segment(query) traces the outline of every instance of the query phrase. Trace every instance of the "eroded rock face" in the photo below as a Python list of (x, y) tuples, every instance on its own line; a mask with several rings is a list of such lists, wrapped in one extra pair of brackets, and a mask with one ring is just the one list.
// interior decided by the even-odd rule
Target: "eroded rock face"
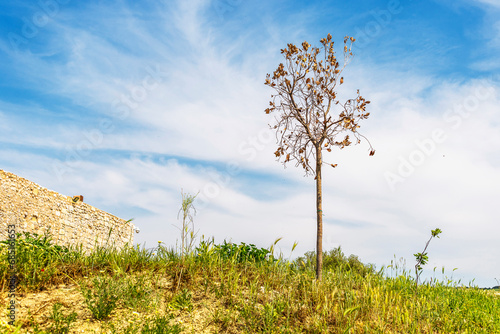
[(53, 243), (66, 246), (82, 244), (84, 250), (89, 251), (97, 245), (113, 245), (120, 248), (127, 243), (133, 245), (133, 224), (83, 202), (83, 196), (74, 202), (74, 197), (66, 196), (42, 187), (30, 181), (11, 173), (0, 170), (0, 240), (8, 239), (7, 233), (8, 225), (13, 225), (16, 233), (28, 232), (43, 235), (45, 231), (50, 231)]

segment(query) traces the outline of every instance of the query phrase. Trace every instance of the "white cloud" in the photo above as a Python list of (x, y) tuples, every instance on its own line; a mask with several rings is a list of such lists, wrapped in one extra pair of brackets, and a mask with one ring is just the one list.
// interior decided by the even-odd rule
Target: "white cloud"
[(491, 6), (500, 8), (500, 1), (498, 0), (473, 0), (476, 2), (487, 4)]
[[(113, 33), (119, 14), (104, 22), (97, 20), (93, 30), (81, 29), (62, 20), (57, 24), (61, 39), (52, 46), (66, 56), (65, 62), (50, 62), (34, 55), (26, 55), (19, 63), (25, 74), (30, 73), (32, 82), (43, 80), (39, 90), (45, 93), (56, 93), (95, 113), (97, 119), (110, 119), (114, 128), (92, 147), (111, 155), (105, 158), (92, 151), (75, 162), (64, 161), (66, 146), (74, 149), (85, 140), (83, 132), (100, 128), (97, 122), (79, 123), (55, 130), (50, 125), (38, 132), (28, 120), (24, 125), (1, 105), (0, 110), (9, 123), (20, 127), (22, 135), (1, 138), (3, 142), (35, 146), (37, 142), (54, 149), (63, 149), (61, 166), (69, 168), (60, 180), (54, 172), (55, 160), (47, 158), (43, 152), (24, 154), (12, 149), (0, 152), (11, 170), (44, 186), (68, 195), (83, 194), (87, 202), (118, 215), (133, 215), (142, 232), (135, 239), (153, 248), (159, 239), (173, 246), (179, 232), (174, 227), (180, 203), (180, 189), (193, 194), (201, 190), (196, 226), (207, 237), (214, 236), (219, 242), (226, 238), (267, 247), (278, 237), (284, 238), (279, 244), (287, 256), (294, 241), (300, 241), (294, 256), (315, 248), (315, 193), (313, 177), (303, 178), (303, 171), (292, 164), (285, 170), (274, 159), (275, 141), (266, 130), (273, 117), (263, 114), (271, 93), (263, 84), (265, 75), (281, 61), (279, 50), (286, 33), (272, 25), (266, 28), (273, 36), (256, 51), (244, 49), (251, 36), (233, 40), (202, 19), (207, 3), (199, 0), (194, 7), (183, 2), (150, 26), (131, 11), (118, 23), (127, 28)], [(327, 161), (340, 164), (336, 169), (324, 168), (325, 250), (341, 245), (345, 252), (359, 255), (363, 261), (387, 265), (394, 254), (413, 262), (413, 253), (420, 251), (435, 227), (443, 229), (442, 238), (432, 242), (431, 264), (452, 269), (457, 266), (461, 275), (481, 275), (484, 282), (498, 264), (490, 257), (470, 257), (471, 253), (487, 254), (497, 247), (493, 236), (500, 232), (496, 226), (497, 210), (490, 200), (500, 196), (500, 151), (497, 108), (499, 102), (498, 91), (481, 99), (481, 81), (455, 82), (396, 69), (405, 67), (380, 67), (357, 58), (346, 70), (346, 83), (341, 94), (350, 97), (360, 88), (361, 94), (373, 103), (369, 105), (370, 117), (360, 128), (376, 149), (375, 156), (369, 157), (366, 143), (326, 155)], [(446, 137), (414, 170), (391, 190), (384, 174), (389, 171), (397, 175), (402, 159), (409, 160), (413, 152), (421, 150), (415, 141), (428, 140), (436, 128), (442, 129)], [(141, 94), (147, 94), (132, 101), (129, 115), (122, 120), (114, 102), (124, 95)], [(147, 68), (158, 66), (163, 74), (154, 89), (146, 89), (152, 82)], [(190, 163), (167, 158), (155, 159), (157, 154), (194, 160)], [(242, 171), (230, 173), (228, 163), (236, 163)], [(151, 159), (133, 157), (138, 152), (152, 155)], [(117, 45), (114, 33), (124, 42)], [(248, 173), (261, 173), (262, 180)], [(262, 192), (270, 197), (249, 195)], [(294, 38), (302, 33), (292, 29)], [(210, 199), (205, 206), (202, 199)]]

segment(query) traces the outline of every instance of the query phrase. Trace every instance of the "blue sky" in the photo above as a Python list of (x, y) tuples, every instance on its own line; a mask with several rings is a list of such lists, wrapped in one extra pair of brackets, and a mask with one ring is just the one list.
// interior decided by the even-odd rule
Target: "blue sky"
[(426, 277), (431, 277), (434, 266), (439, 279), (444, 265), (446, 276), (487, 287), (496, 285), (500, 275), (498, 254), (500, 179), (499, 89), (500, 85), (500, 0), (374, 1), (257, 1), (225, 0), (145, 1), (98, 1), (43, 0), (13, 3), (0, 1), (0, 167), (65, 195), (83, 194), (87, 203), (126, 219), (132, 218), (141, 231), (135, 241), (154, 248), (159, 240), (172, 247), (179, 237), (177, 214), (181, 204), (181, 191), (198, 195), (194, 220), (199, 235), (268, 247), (279, 236), (281, 252), (287, 257), (295, 240), (299, 242), (293, 257), (315, 248), (315, 182), (292, 164), (285, 168), (273, 158), (277, 143), (268, 125), (274, 119), (265, 113), (272, 92), (263, 82), (283, 59), (279, 51), (289, 43), (319, 45), (319, 40), (331, 32), (340, 54), (344, 35), (355, 36), (353, 61), (346, 67), (340, 97), (351, 98), (358, 88), (369, 104), (370, 118), (362, 123), (361, 133), (369, 138), (377, 153), (369, 158), (366, 143), (334, 151), (324, 159), (339, 164), (335, 170), (324, 168), (324, 249), (341, 246), (346, 254), (357, 254), (362, 261), (387, 266), (394, 259), (404, 258), (410, 271), (414, 264), (413, 254), (422, 250), (433, 228), (442, 228), (441, 238), (430, 242)]

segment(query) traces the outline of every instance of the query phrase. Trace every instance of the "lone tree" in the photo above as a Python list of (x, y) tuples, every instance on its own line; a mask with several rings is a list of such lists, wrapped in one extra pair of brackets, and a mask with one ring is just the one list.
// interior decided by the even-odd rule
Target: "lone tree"
[[(368, 118), (369, 114), (366, 110), (366, 106), (370, 103), (361, 96), (358, 89), (356, 98), (347, 100), (342, 104), (337, 98), (336, 88), (344, 83), (344, 78), (340, 75), (353, 56), (351, 50), (354, 38), (346, 36), (344, 40), (344, 61), (342, 66), (338, 63), (334, 50), (334, 43), (330, 34), (325, 38), (321, 39), (322, 48), (312, 47), (306, 42), (302, 42), (302, 49), (290, 43), (287, 48), (280, 50), (285, 58), (285, 64), (281, 63), (272, 75), (267, 74), (265, 84), (275, 89), (276, 94), (271, 95), (270, 107), (265, 110), (266, 114), (279, 112), (279, 116), (275, 116), (276, 124), (270, 128), (275, 129), (278, 147), (275, 153), (278, 160), (283, 159), (284, 165), (291, 160), (296, 160), (296, 166), (301, 165), (305, 170), (305, 175), (315, 175), (316, 185), (317, 226), (316, 269), (316, 279), (321, 280), (323, 255), (322, 246), (322, 186), (321, 169), (323, 162), (322, 153), (323, 149), (331, 153), (332, 147), (337, 146), (341, 149), (351, 144), (349, 134), (355, 138), (357, 144), (362, 136), (370, 144), (369, 155), (374, 155), (375, 151), (367, 139), (358, 132), (358, 121)], [(328, 164), (335, 169), (338, 164)]]

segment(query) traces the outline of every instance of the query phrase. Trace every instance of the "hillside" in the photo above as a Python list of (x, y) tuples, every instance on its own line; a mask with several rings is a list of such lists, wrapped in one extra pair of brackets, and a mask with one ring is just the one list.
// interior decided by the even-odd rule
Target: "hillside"
[[(394, 264), (395, 277), (390, 278), (359, 261), (355, 256), (346, 257), (339, 247), (325, 254), (325, 270), (322, 282), (315, 281), (313, 267), (314, 253), (308, 253), (291, 263), (278, 256), (273, 256), (273, 249), (258, 249), (254, 245), (216, 244), (203, 240), (191, 254), (183, 256), (160, 245), (155, 250), (147, 250), (137, 247), (118, 250), (99, 248), (88, 256), (76, 250), (52, 245), (49, 238), (28, 235), (17, 239), (15, 253), (18, 269), (18, 281), (15, 287), (16, 328), (5, 325), (7, 318), (3, 316), (1, 333), (463, 333), (500, 333), (500, 300), (494, 292), (471, 288), (456, 288), (453, 283), (434, 282), (421, 285), (416, 292), (414, 279), (403, 269)], [(5, 311), (11, 300), (8, 295), (10, 272), (6, 261), (1, 261), (0, 273), (2, 282), (1, 305)], [(2, 258), (8, 256), (8, 244), (2, 243)]]

